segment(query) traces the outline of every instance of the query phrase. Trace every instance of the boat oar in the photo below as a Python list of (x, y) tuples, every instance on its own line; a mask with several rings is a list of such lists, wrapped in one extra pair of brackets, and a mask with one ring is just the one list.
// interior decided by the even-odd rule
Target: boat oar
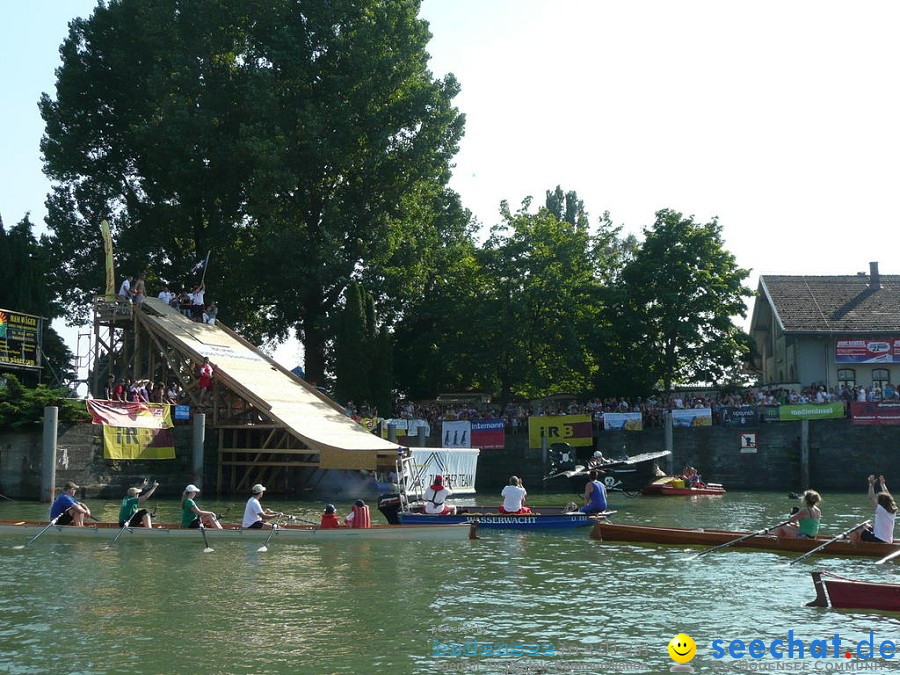
[(878, 560), (875, 564), (882, 564), (891, 560), (899, 556), (900, 556), (900, 547), (892, 553)]
[(277, 529), (277, 517), (272, 525), (270, 532), (263, 545), (257, 549), (257, 552), (267, 552), (268, 548), (267, 547), (269, 542)]
[(202, 522), (202, 517), (198, 521), (198, 525), (202, 535), (205, 546), (203, 553), (210, 553), (214, 551), (209, 545), (207, 540), (206, 529)]
[(789, 523), (791, 519), (789, 519), (770, 527), (752, 532), (739, 538), (702, 551), (687, 559), (688, 561), (693, 560), (701, 556), (723, 548), (731, 546), (756, 536), (764, 535), (771, 531)]
[(130, 523), (130, 519), (125, 521), (125, 524), (120, 530), (112, 541), (106, 546), (104, 550), (107, 550), (112, 547), (112, 546), (124, 532), (127, 529), (129, 529)]
[(29, 541), (24, 545), (18, 545), (13, 547), (14, 549), (19, 550), (23, 549), (29, 546), (51, 527), (55, 525), (57, 521), (61, 515), (53, 519), (36, 535)]
[(845, 537), (852, 532), (871, 523), (867, 520), (856, 525), (813, 549), (798, 557), (788, 563), (789, 566), (801, 561), (823, 549), (829, 545)]

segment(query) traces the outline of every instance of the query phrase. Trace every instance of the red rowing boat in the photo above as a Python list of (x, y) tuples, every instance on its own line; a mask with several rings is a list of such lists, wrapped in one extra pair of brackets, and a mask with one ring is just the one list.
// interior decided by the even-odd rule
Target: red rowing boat
[(879, 610), (900, 612), (900, 584), (869, 582), (860, 581), (846, 578), (827, 572), (815, 571), (811, 573), (816, 588), (817, 596), (815, 600), (807, 604), (807, 606), (831, 607), (838, 608)]
[[(600, 521), (594, 525), (590, 537), (603, 541), (660, 544), (680, 546), (703, 546), (710, 547), (733, 541), (751, 533), (747, 532), (709, 529), (692, 529), (619, 524)], [(733, 544), (733, 548), (753, 549), (789, 553), (807, 553), (831, 540), (831, 537), (820, 536), (815, 538), (783, 538), (768, 534), (758, 534)], [(882, 557), (897, 550), (897, 546), (881, 543), (860, 542), (855, 544), (846, 539), (830, 543), (818, 553), (825, 555)]]
[(701, 487), (688, 487), (684, 485), (684, 481), (670, 476), (661, 478), (648, 485), (644, 486), (640, 492), (644, 495), (683, 496), (717, 496), (725, 494), (725, 490), (722, 485), (714, 483), (706, 484)]

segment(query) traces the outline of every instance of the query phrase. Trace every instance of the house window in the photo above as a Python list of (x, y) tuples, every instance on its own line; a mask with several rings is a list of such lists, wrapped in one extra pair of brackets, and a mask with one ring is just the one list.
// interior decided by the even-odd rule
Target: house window
[(854, 387), (856, 385), (855, 374), (855, 369), (838, 369), (837, 374), (838, 386), (850, 388)]
[(873, 369), (872, 374), (872, 383), (874, 387), (877, 387), (883, 390), (890, 380), (889, 374), (889, 370), (884, 368), (879, 368), (877, 369)]

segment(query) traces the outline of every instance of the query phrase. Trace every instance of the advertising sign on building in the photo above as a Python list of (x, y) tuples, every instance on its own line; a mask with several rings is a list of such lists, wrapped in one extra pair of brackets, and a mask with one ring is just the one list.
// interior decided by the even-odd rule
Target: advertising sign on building
[(505, 424), (503, 419), (488, 419), (486, 420), (473, 420), (471, 424), (471, 442), (473, 446), (482, 449), (501, 449), (505, 447)]
[(792, 405), (783, 405), (778, 407), (779, 420), (783, 421), (819, 419), (839, 419), (844, 417), (844, 407), (842, 402), (816, 404), (815, 403)]
[(5, 365), (28, 369), (41, 369), (42, 318), (36, 316), (0, 309), (0, 365)]
[(890, 337), (883, 338), (838, 338), (835, 343), (835, 363), (900, 363), (900, 338)]
[(759, 415), (756, 406), (744, 406), (742, 407), (726, 407), (723, 412), (722, 421), (722, 426), (733, 427), (757, 427)]
[(616, 413), (606, 412), (602, 414), (603, 426), (604, 430), (622, 430), (637, 431), (642, 430), (642, 413), (638, 412)]
[(711, 408), (707, 408), (687, 409), (678, 409), (672, 410), (672, 423), (674, 427), (687, 427), (712, 426), (712, 413)]

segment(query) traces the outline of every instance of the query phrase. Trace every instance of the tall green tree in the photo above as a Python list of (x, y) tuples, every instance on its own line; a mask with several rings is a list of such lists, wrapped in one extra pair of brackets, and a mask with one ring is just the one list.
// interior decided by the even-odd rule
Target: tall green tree
[(366, 299), (359, 283), (351, 283), (346, 289), (343, 308), (338, 319), (334, 348), (335, 393), (337, 400), (345, 404), (353, 401), (357, 406), (370, 399), (371, 394), (369, 377), (367, 377), (372, 342), (366, 309)]
[(445, 206), (455, 198), (446, 186), (465, 120), (451, 103), (459, 88), (453, 76), (435, 79), (427, 67), (428, 26), (418, 18), (419, 0), (108, 0), (87, 19), (73, 21), (63, 49), (54, 100), (46, 94), (39, 105), (47, 127), (42, 144), (47, 172), (56, 183), (47, 205), (56, 261), (71, 282), (63, 298), (76, 315), (85, 313), (90, 297), (102, 284), (102, 248), (95, 230), (102, 217), (111, 221), (123, 271), (149, 270), (149, 276), (186, 285), (191, 264), (212, 250), (206, 285), (226, 318), (252, 338), (280, 338), (294, 331), (303, 343), (308, 378), (323, 382), (339, 299), (351, 279), (363, 278), (380, 303), (390, 294), (398, 304), (415, 295), (434, 268), (430, 250), (443, 236)]
[(644, 229), (644, 239), (634, 257), (622, 271), (632, 334), (632, 346), (640, 346), (643, 355), (640, 361), (666, 392), (670, 391), (674, 383), (720, 383), (739, 368), (750, 344), (731, 318), (745, 315), (744, 298), (752, 296), (752, 290), (743, 284), (750, 272), (737, 266), (734, 256), (725, 249), (717, 219), (701, 224), (672, 210), (660, 210), (652, 226)]

